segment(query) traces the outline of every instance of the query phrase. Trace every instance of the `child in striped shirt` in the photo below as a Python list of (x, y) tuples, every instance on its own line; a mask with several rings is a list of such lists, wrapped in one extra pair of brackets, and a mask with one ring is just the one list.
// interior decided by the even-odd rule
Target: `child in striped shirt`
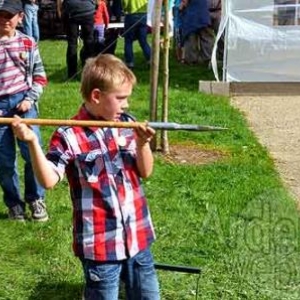
[[(3, 0), (0, 4), (0, 117), (11, 117), (18, 114), (21, 118), (38, 118), (37, 103), (47, 82), (47, 79), (37, 45), (34, 39), (16, 30), (16, 27), (22, 22), (23, 16), (23, 6), (21, 0)], [(9, 216), (12, 220), (25, 221), (25, 203), (27, 203), (31, 211), (32, 219), (36, 221), (46, 221), (48, 217), (44, 200), (45, 191), (35, 178), (30, 158), (28, 145), (18, 139), (16, 140), (10, 126), (0, 124), (0, 184), (3, 191), (4, 202), (9, 210)], [(16, 161), (16, 143), (18, 144), (22, 158), (25, 160), (24, 171), (24, 201), (20, 192), (19, 180)], [(38, 141), (41, 142), (39, 129), (36, 125), (32, 127), (38, 137)]]

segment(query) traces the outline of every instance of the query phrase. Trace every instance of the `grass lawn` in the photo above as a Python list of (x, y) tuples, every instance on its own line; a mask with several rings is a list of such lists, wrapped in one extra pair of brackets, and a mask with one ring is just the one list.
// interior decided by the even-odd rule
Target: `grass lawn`
[[(150, 204), (158, 241), (153, 244), (154, 259), (160, 263), (201, 268), (201, 275), (162, 271), (158, 271), (163, 300), (208, 299), (300, 299), (299, 217), (294, 201), (285, 189), (265, 148), (261, 146), (247, 125), (243, 116), (231, 106), (228, 98), (198, 93), (198, 80), (213, 79), (211, 72), (200, 66), (187, 66), (179, 64), (170, 58), (169, 120), (176, 122), (222, 126), (230, 128), (225, 132), (200, 133), (179, 131), (168, 133), (170, 144), (190, 144), (227, 153), (223, 158), (210, 164), (198, 165), (175, 164), (167, 161), (157, 152), (154, 173), (144, 184)], [(38, 224), (28, 221), (24, 225), (7, 220), (6, 209), (2, 200), (0, 204), (0, 299), (11, 300), (31, 299), (64, 300), (81, 299), (83, 279), (79, 262), (73, 255), (71, 247), (71, 208), (67, 183), (65, 180), (45, 195), (51, 220), (44, 224)], [(40, 117), (45, 118), (70, 118), (77, 110), (81, 102), (79, 91), (79, 81), (66, 82), (65, 61), (66, 41), (41, 41), (40, 48), (46, 70), (50, 81), (40, 101)], [(130, 111), (140, 120), (149, 119), (149, 74), (139, 48), (136, 48), (136, 74), (139, 82), (131, 98)], [(42, 127), (45, 150), (53, 128)], [(122, 42), (120, 38), (117, 55), (122, 58)], [(159, 116), (161, 108), (161, 90), (159, 90)], [(20, 168), (21, 183), (24, 176)]]

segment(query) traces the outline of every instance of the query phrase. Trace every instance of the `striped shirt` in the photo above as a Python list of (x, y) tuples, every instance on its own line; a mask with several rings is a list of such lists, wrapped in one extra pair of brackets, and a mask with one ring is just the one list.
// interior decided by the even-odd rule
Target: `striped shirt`
[(16, 35), (14, 37), (7, 39), (0, 39), (0, 96), (16, 94), (20, 92), (27, 91), (25, 97), (37, 101), (40, 97), (43, 91), (43, 87), (47, 84), (47, 79), (37, 45), (32, 38), (29, 37), (18, 31), (16, 31)]
[[(136, 162), (136, 144), (133, 130), (126, 128), (102, 128), (60, 127), (52, 137), (47, 157), (61, 178), (65, 173), (69, 183), (71, 198), (73, 206), (73, 248), (76, 256), (97, 261), (114, 261), (126, 259), (149, 247), (155, 237), (152, 223), (147, 203), (138, 173)], [(92, 118), (83, 106), (74, 118), (81, 120), (87, 120)], [(120, 120), (125, 121), (133, 121), (129, 116), (124, 114)]]

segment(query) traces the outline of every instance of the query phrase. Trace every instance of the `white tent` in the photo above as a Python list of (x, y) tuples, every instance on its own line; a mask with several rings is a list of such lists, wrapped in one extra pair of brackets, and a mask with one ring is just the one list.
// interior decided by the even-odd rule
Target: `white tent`
[[(225, 33), (225, 45), (222, 80), (228, 82), (295, 82), (300, 81), (300, 70), (299, 66), (300, 56), (300, 0), (223, 0), (223, 18), (221, 23), (220, 30), (226, 28)], [(213, 55), (212, 63), (216, 79), (219, 80), (215, 58)]]

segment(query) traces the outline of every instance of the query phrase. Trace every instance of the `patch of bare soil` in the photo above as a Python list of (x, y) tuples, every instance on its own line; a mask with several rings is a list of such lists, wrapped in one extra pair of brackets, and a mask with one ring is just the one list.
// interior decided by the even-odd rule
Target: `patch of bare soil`
[(258, 138), (262, 145), (266, 146), (270, 154), (273, 158), (276, 166), (283, 180), (295, 198), (300, 201), (300, 96), (258, 96), (252, 97), (240, 96), (231, 98), (232, 105), (240, 110), (245, 116), (248, 121), (250, 127)]
[(178, 144), (174, 145), (170, 145), (170, 153), (162, 157), (169, 163), (175, 164), (198, 165), (208, 164), (218, 160), (226, 156), (226, 154), (220, 151), (213, 149), (205, 149), (199, 145), (192, 145)]

